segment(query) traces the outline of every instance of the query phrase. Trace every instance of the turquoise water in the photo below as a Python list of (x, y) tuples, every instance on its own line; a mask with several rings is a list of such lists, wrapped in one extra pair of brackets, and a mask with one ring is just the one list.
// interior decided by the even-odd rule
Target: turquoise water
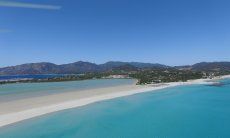
[(133, 84), (135, 80), (131, 79), (99, 79), (97, 80), (91, 80), (77, 81), (59, 82), (39, 83), (30, 83), (12, 84), (0, 85), (0, 103), (3, 102), (12, 100), (16, 100), (30, 97), (41, 96), (65, 92), (82, 90), (100, 88), (123, 85)]
[(140, 138), (167, 137), (177, 138), (181, 137), (186, 138), (206, 138), (219, 137), (230, 138), (230, 86), (229, 84), (230, 80), (226, 80), (222, 83), (227, 84), (220, 87), (199, 85), (189, 86), (183, 86), (159, 90), (158, 93), (146, 93), (104, 101), (79, 108), (67, 110), (39, 117), (8, 126), (0, 129), (0, 137), (7, 138), (36, 138), (40, 137), (45, 138), (122, 138)]

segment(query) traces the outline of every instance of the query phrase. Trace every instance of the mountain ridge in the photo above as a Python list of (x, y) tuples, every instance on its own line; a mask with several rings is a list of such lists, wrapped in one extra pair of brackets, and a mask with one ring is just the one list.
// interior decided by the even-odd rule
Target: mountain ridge
[(53, 63), (48, 62), (28, 63), (19, 65), (0, 68), (0, 75), (23, 75), (28, 74), (32, 75), (37, 74), (72, 74), (85, 73), (100, 72), (104, 72), (114, 70), (121, 70), (136, 71), (140, 69), (150, 69), (154, 68), (161, 69), (173, 68), (181, 70), (205, 71), (215, 71), (226, 70), (230, 70), (230, 62), (202, 62), (191, 65), (181, 66), (168, 66), (163, 64), (155, 63), (132, 62), (111, 61), (101, 64), (97, 64), (89, 62), (81, 61), (71, 63), (58, 65)]
[(187, 70), (202, 71), (230, 71), (230, 62), (224, 61), (222, 62), (202, 62), (191, 65), (179, 66), (174, 67), (181, 70)]
[(142, 69), (143, 68), (156, 68), (154, 67), (160, 68), (158, 67), (164, 68), (168, 67), (168, 66), (161, 64), (146, 63), (138, 62), (130, 62), (110, 61), (103, 64), (97, 64), (89, 62), (81, 61), (71, 63), (58, 65), (53, 63), (47, 62), (29, 63), (13, 66), (6, 67), (0, 68), (0, 75), (13, 75), (38, 74), (73, 74), (82, 73), (99, 72), (103, 72), (112, 70), (115, 68), (119, 68), (120, 66), (129, 65), (133, 66), (133, 69), (138, 68)]

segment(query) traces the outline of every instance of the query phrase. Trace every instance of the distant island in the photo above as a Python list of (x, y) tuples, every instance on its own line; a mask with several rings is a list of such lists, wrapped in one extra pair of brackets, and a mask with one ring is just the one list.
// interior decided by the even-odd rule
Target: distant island
[(0, 68), (0, 76), (15, 75), (28, 75), (60, 74), (52, 77), (42, 78), (25, 78), (9, 80), (0, 80), (0, 84), (13, 83), (39, 82), (48, 82), (71, 81), (78, 80), (95, 79), (118, 78), (134, 78), (138, 80), (138, 84), (149, 84), (156, 83), (185, 81), (189, 80), (205, 78), (212, 78), (217, 76), (226, 75), (230, 74), (230, 62), (203, 62), (192, 65), (178, 66), (169, 66), (161, 64), (146, 63), (136, 62), (122, 62), (112, 61), (102, 64), (96, 64), (88, 62), (79, 61), (77, 62), (68, 64), (58, 65), (51, 63), (45, 62), (24, 64), (15, 66)]

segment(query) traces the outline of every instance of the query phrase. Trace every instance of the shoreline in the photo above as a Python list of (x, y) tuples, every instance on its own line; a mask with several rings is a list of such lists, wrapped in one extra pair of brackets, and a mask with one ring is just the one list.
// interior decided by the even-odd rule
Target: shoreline
[[(95, 90), (88, 90), (80, 92), (77, 94), (73, 92), (74, 93), (59, 94), (55, 95), (29, 99), (20, 101), (21, 102), (16, 101), (12, 107), (16, 108), (18, 107), (14, 107), (15, 105), (20, 106), (20, 104), (26, 106), (24, 107), (28, 106), (24, 109), (16, 109), (22, 111), (17, 111), (7, 112), (0, 114), (0, 128), (8, 125), (39, 116), (67, 109), (76, 108), (82, 106), (83, 106), (97, 102), (116, 98), (133, 95), (146, 92), (150, 92), (171, 87), (187, 85), (200, 84), (212, 84), (217, 82), (214, 82), (221, 79), (230, 78), (230, 75), (225, 75), (227, 76), (223, 76), (217, 77), (213, 79), (204, 79), (192, 80), (185, 82), (176, 82), (156, 84), (152, 84), (137, 86), (139, 85), (125, 86), (113, 87), (97, 89)], [(36, 100), (42, 103), (41, 105), (40, 103), (35, 106), (30, 105), (32, 107), (28, 107), (29, 105), (31, 101), (35, 102)], [(11, 102), (5, 104), (6, 106), (11, 104)], [(6, 107), (5, 108), (5, 112), (6, 111), (10, 110)], [(43, 100), (46, 99), (46, 102), (39, 100)], [(4, 105), (1, 106), (4, 107)]]

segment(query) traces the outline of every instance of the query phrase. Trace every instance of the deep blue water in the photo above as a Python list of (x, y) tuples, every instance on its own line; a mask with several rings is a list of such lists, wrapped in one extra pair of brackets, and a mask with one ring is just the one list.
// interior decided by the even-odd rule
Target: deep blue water
[(74, 109), (66, 110), (39, 117), (8, 126), (0, 129), (0, 137), (7, 138), (36, 138), (40, 137), (45, 138), (122, 138), (150, 138), (154, 137), (191, 138), (215, 138), (217, 137), (230, 138), (230, 89), (229, 80), (222, 81), (227, 85), (222, 85), (222, 87), (199, 85), (174, 87), (162, 90), (125, 97), (100, 102), (86, 106)]

